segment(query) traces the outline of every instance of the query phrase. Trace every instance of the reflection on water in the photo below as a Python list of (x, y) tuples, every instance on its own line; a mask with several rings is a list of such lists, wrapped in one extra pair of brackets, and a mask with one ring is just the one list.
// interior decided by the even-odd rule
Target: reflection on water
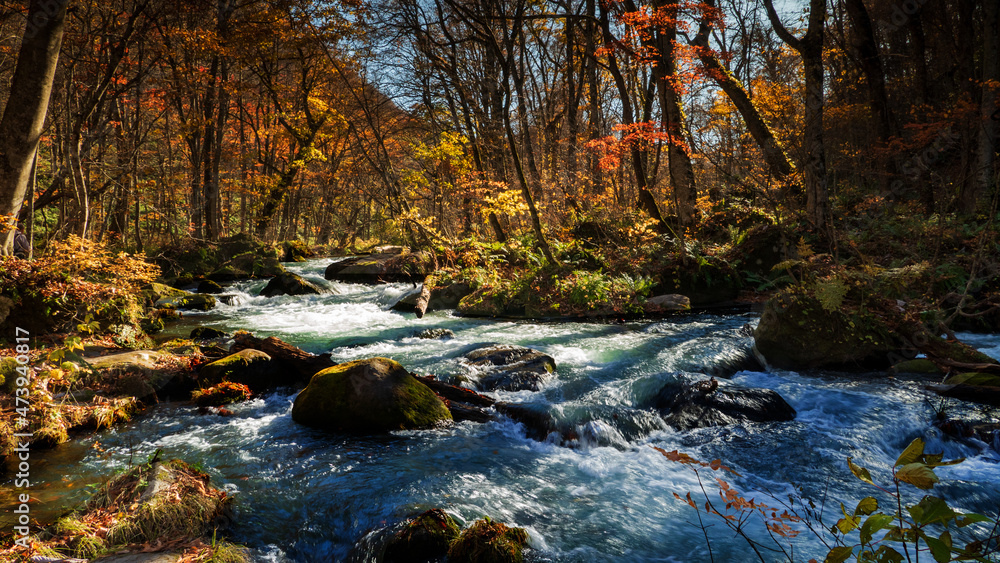
[[(556, 358), (559, 376), (538, 392), (498, 393), (506, 401), (535, 403), (578, 433), (574, 448), (530, 440), (521, 426), (506, 420), (485, 424), (461, 423), (445, 430), (401, 432), (388, 436), (363, 438), (325, 434), (299, 426), (289, 419), (294, 390), (273, 393), (234, 407), (235, 417), (201, 416), (187, 404), (161, 404), (131, 424), (64, 445), (31, 468), (39, 480), (33, 494), (52, 511), (85, 499), (84, 486), (160, 449), (200, 465), (239, 500), (233, 539), (251, 545), (261, 561), (374, 561), (379, 531), (429, 507), (443, 507), (465, 524), (484, 515), (529, 529), (536, 561), (704, 561), (709, 557), (690, 508), (674, 499), (673, 494), (700, 490), (694, 472), (665, 458), (651, 447), (680, 449), (704, 460), (720, 458), (742, 475), (731, 481), (749, 496), (786, 498), (794, 491), (848, 505), (873, 492), (849, 475), (844, 460), (851, 455), (883, 482), (900, 450), (914, 437), (924, 436), (931, 450), (970, 458), (965, 464), (939, 470), (947, 497), (959, 509), (995, 513), (1000, 500), (998, 455), (987, 448), (942, 439), (929, 423), (940, 400), (930, 400), (917, 383), (899, 379), (742, 372), (733, 377), (738, 384), (775, 389), (799, 412), (795, 422), (674, 432), (648, 407), (661, 386), (682, 374), (697, 374), (716, 356), (734, 353), (750, 343), (739, 328), (757, 320), (753, 315), (683, 317), (664, 321), (617, 324), (516, 322), (460, 318), (449, 312), (433, 312), (420, 319), (388, 309), (393, 302), (413, 288), (408, 284), (368, 286), (326, 283), (321, 274), (328, 261), (314, 261), (289, 268), (338, 291), (334, 294), (304, 297), (255, 298), (265, 282), (240, 282), (232, 289), (244, 295), (238, 304), (196, 316), (200, 322), (228, 330), (245, 329), (262, 336), (274, 335), (312, 352), (331, 352), (336, 362), (377, 355), (394, 358), (413, 371), (447, 376), (466, 373), (459, 356), (484, 343), (499, 342), (535, 347)], [(709, 530), (716, 561), (743, 560), (747, 547), (718, 524)], [(803, 559), (823, 555), (816, 539), (805, 533), (795, 540)], [(430, 328), (450, 328), (455, 337), (433, 340), (415, 338), (416, 331)], [(951, 413), (981, 416), (979, 409), (948, 402)], [(1000, 349), (995, 337), (975, 342), (994, 356)]]

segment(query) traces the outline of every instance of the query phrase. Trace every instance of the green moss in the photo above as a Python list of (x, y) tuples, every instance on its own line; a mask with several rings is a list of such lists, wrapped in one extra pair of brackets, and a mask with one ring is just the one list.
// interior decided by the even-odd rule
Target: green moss
[(1000, 388), (1000, 376), (984, 373), (979, 373), (974, 372), (970, 373), (963, 373), (954, 375), (946, 379), (945, 384), (954, 385), (960, 384), (965, 385), (978, 386), (996, 388)]
[(527, 544), (528, 536), (526, 531), (522, 528), (511, 528), (501, 523), (493, 522), (487, 519), (477, 521), (469, 528), (462, 533), (458, 540), (454, 542), (448, 552), (448, 563), (521, 563), (523, 559), (523, 550)]
[(308, 385), (295, 400), (291, 417), (297, 422), (330, 431), (345, 431), (366, 433), (431, 427), (452, 419), (450, 412), (442, 401), (433, 392), (405, 370), (399, 363), (387, 358), (372, 358), (345, 363), (326, 369), (314, 375)]
[(461, 531), (456, 521), (449, 515), (441, 509), (432, 509), (423, 513), (406, 524), (400, 531), (396, 533), (387, 545), (384, 555), (384, 560), (388, 563), (396, 561), (402, 561), (433, 560), (446, 554), (451, 543), (459, 537)]
[(200, 380), (203, 385), (210, 386), (226, 380), (245, 383), (257, 377), (264, 367), (272, 359), (266, 353), (251, 349), (245, 349), (210, 363), (202, 367), (200, 371)]

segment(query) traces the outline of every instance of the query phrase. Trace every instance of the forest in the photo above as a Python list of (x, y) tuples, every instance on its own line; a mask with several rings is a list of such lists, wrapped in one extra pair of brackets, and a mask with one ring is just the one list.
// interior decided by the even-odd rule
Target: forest
[[(33, 509), (31, 522), (0, 520), (0, 557), (94, 557), (122, 552), (171, 551), (182, 561), (654, 561), (675, 540), (679, 560), (841, 561), (997, 560), (1000, 499), (1000, 231), (1000, 3), (989, 0), (16, 0), (0, 4), (0, 456), (0, 500)], [(300, 490), (350, 499), (288, 521), (303, 534), (292, 541), (268, 498), (265, 443), (280, 450), (305, 442), (304, 454), (276, 454), (301, 473), (342, 465), (360, 451), (387, 464), (355, 478), (391, 482), (395, 446), (359, 435), (419, 443), (397, 473), (424, 483), (420, 466), (455, 463), (456, 477), (404, 495), (387, 483), (371, 498), (334, 468)], [(27, 428), (48, 492), (21, 494), (16, 433)], [(321, 376), (397, 384), (359, 398), (323, 385)], [(276, 441), (238, 441), (232, 428), (274, 414)], [(497, 451), (509, 466), (471, 492), (462, 488)], [(669, 502), (632, 527), (605, 516), (623, 507), (645, 514), (650, 497)], [(176, 493), (169, 516), (141, 489), (163, 478)], [(92, 496), (58, 486), (61, 466), (79, 468)], [(799, 455), (821, 456), (814, 476), (802, 466), (775, 473), (772, 465)], [(198, 444), (253, 454), (245, 472)], [(584, 514), (572, 478), (607, 495)], [(818, 497), (841, 505), (833, 521), (811, 502)], [(198, 430), (165, 442), (172, 420)], [(598, 523), (548, 522), (550, 512)], [(409, 397), (396, 415), (381, 410), (402, 396)], [(459, 461), (448, 456), (458, 444), (473, 444)], [(832, 424), (831, 446), (812, 442)], [(919, 490), (909, 505), (899, 487)]]

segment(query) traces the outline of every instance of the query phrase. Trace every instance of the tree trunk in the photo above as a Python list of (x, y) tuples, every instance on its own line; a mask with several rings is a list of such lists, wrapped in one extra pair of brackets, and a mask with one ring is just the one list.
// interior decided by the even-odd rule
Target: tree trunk
[(61, 46), (68, 0), (31, 0), (28, 9), (27, 26), (22, 41), (7, 103), (0, 124), (0, 226), (5, 232), (0, 237), (0, 254), (9, 255), (12, 250), (15, 221), (25, 196), (33, 158), (42, 132)]
[(807, 31), (804, 37), (800, 39), (791, 34), (781, 22), (773, 6), (773, 0), (765, 0), (765, 7), (770, 21), (777, 35), (787, 44), (802, 56), (805, 78), (805, 112), (804, 141), (807, 151), (805, 167), (805, 186), (807, 198), (806, 208), (808, 218), (816, 229), (824, 229), (829, 211), (828, 181), (825, 164), (824, 129), (823, 117), (825, 104), (824, 89), (823, 48), (826, 11), (826, 0), (810, 0), (810, 11)]
[[(678, 83), (675, 44), (677, 33), (676, 23), (669, 23), (662, 26), (656, 34), (657, 59), (652, 70), (656, 78), (661, 111), (662, 129), (669, 135), (667, 141), (668, 163), (676, 210), (680, 223), (685, 226), (694, 224), (697, 199), (697, 191), (692, 163), (689, 155), (690, 147), (690, 136), (687, 130)], [(672, 22), (677, 16), (678, 0), (657, 0), (653, 3), (657, 10), (667, 11), (668, 20)]]
[(1000, 123), (1000, 97), (997, 84), (1000, 79), (1000, 6), (997, 2), (987, 1), (984, 9), (985, 15), (984, 19), (983, 74), (982, 99), (980, 108), (979, 151), (978, 173), (973, 183), (976, 187), (968, 193), (964, 193), (960, 205), (963, 212), (974, 213), (980, 199), (984, 196), (988, 197), (995, 185), (995, 156), (997, 152)]
[[(703, 20), (698, 34), (692, 43), (699, 48), (698, 57), (708, 74), (720, 87), (733, 103), (762, 153), (770, 171), (776, 178), (783, 178), (794, 173), (794, 167), (769, 126), (752, 101), (746, 89), (738, 78), (722, 65), (721, 61), (709, 50), (708, 39), (710, 29), (708, 23)], [(715, 8), (715, 0), (707, 0), (706, 5)]]

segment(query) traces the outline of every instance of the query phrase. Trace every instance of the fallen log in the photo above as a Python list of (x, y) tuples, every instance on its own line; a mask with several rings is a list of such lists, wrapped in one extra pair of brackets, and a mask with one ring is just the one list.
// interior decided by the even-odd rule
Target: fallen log
[(427, 276), (422, 286), (421, 292), (417, 298), (415, 306), (416, 318), (422, 318), (424, 315), (428, 306), (431, 295), (430, 283), (431, 283), (432, 276)]
[(432, 376), (421, 376), (417, 375), (416, 378), (441, 397), (445, 399), (484, 408), (488, 408), (494, 405), (496, 401), (488, 396), (482, 395), (471, 390), (443, 382), (436, 379)]
[(925, 388), (934, 392), (941, 396), (954, 398), (965, 401), (994, 406), (1000, 406), (1000, 388), (991, 388), (986, 386), (958, 384), (954, 385), (944, 384), (938, 385), (926, 385)]

